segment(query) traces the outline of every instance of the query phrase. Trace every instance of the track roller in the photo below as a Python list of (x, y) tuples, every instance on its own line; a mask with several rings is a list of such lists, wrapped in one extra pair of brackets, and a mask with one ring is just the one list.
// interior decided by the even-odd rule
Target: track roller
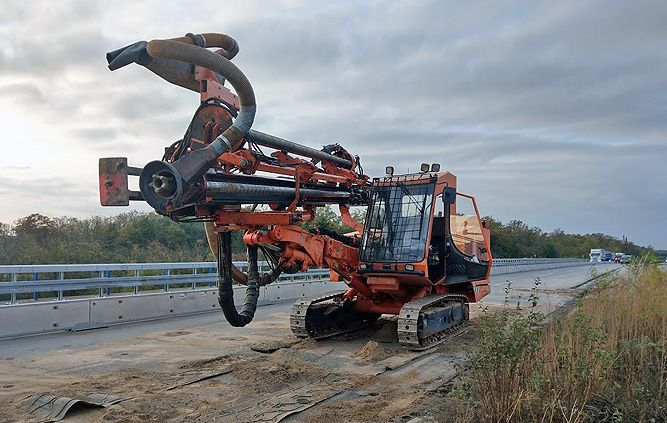
[(468, 325), (469, 319), (469, 308), (466, 296), (441, 294), (442, 295), (430, 295), (408, 303), (403, 306), (400, 312), (398, 322), (398, 336), (400, 344), (413, 350), (424, 350), (437, 345), (445, 341), (449, 335)]
[(344, 300), (344, 291), (326, 294), (318, 297), (298, 300), (293, 306), (290, 316), (290, 326), (294, 334), (299, 337), (311, 337), (317, 339), (321, 339), (361, 329), (373, 323), (381, 315), (361, 312), (354, 309), (353, 303)]

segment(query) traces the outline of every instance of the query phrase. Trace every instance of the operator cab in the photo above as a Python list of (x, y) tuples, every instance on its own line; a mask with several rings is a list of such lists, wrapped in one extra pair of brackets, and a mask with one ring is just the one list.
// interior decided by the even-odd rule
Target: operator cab
[[(402, 284), (418, 286), (459, 284), (486, 280), (487, 287), (491, 263), (489, 248), (489, 231), (482, 223), (473, 197), (456, 191), (456, 177), (448, 172), (420, 172), (422, 173), (374, 178), (367, 216), (361, 243), (360, 259), (361, 263), (359, 273), (365, 275), (370, 286), (377, 291), (392, 293)], [(389, 282), (392, 277), (396, 283)]]

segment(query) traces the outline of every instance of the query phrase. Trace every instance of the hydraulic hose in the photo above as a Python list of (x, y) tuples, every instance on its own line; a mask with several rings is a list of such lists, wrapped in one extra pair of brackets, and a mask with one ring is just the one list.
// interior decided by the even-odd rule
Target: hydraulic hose
[[(219, 241), (215, 231), (213, 222), (206, 222), (204, 223), (207, 240), (210, 248), (217, 261), (219, 261)], [(260, 287), (267, 285), (275, 281), (279, 277), (282, 272), (282, 267), (277, 267), (271, 271), (262, 273), (259, 277), (259, 281), (258, 283)], [(233, 280), (242, 285), (248, 285), (248, 275), (239, 269), (232, 263), (231, 266), (231, 272)]]
[(246, 295), (244, 303), (240, 312), (236, 310), (232, 283), (231, 235), (231, 232), (227, 231), (218, 234), (218, 272), (219, 296), (218, 300), (227, 321), (234, 327), (243, 327), (252, 321), (256, 310), (259, 294), (259, 278), (257, 256), (258, 246), (247, 246), (249, 271), (248, 271)]

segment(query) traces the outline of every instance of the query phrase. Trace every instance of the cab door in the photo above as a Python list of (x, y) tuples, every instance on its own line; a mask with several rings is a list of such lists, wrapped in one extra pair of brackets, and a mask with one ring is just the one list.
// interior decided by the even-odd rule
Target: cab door
[(441, 282), (446, 275), (448, 250), (448, 240), (450, 236), (449, 225), (450, 218), (449, 214), (450, 206), (456, 197), (456, 192), (454, 188), (445, 187), (443, 191), (436, 196), (434, 206), (433, 220), (431, 224), (431, 229), (430, 240), (427, 259), (428, 263), (428, 277), (431, 282), (435, 284)]

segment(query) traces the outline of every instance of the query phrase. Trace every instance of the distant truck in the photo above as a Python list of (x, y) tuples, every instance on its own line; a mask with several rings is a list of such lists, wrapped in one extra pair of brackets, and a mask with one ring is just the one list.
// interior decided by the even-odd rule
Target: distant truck
[(590, 254), (590, 262), (599, 262), (604, 261), (606, 257), (607, 251), (603, 249), (591, 249)]

